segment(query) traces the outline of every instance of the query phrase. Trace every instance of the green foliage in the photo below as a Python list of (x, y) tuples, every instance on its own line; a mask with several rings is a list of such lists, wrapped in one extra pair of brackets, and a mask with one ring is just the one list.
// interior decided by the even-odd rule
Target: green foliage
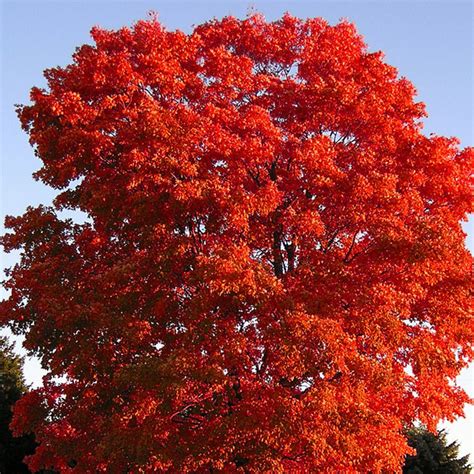
[(12, 408), (15, 403), (27, 389), (22, 372), (23, 364), (23, 359), (15, 354), (11, 344), (9, 344), (6, 338), (0, 337), (0, 473), (8, 473), (21, 474), (30, 472), (26, 466), (22, 461), (25, 456), (33, 453), (36, 446), (33, 435), (28, 435), (16, 438), (12, 436), (9, 426), (12, 416)]
[(416, 455), (406, 457), (403, 473), (410, 474), (432, 473), (453, 474), (468, 474), (472, 471), (469, 462), (469, 455), (459, 458), (459, 444), (455, 442), (448, 444), (444, 430), (439, 431), (435, 434), (422, 427), (413, 427), (407, 431), (408, 444), (416, 450)]

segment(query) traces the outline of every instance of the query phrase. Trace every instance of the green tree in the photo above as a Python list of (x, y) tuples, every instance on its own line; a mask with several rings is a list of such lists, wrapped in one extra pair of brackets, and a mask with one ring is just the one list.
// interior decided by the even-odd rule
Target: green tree
[(15, 403), (23, 394), (27, 389), (22, 372), (23, 366), (23, 359), (13, 352), (13, 348), (6, 338), (0, 336), (0, 473), (10, 473), (21, 474), (30, 472), (27, 467), (23, 462), (24, 457), (33, 453), (35, 449), (36, 445), (33, 435), (27, 435), (20, 437), (13, 437), (12, 433), (9, 427), (12, 416), (12, 408)]
[(461, 474), (472, 472), (469, 463), (469, 455), (459, 457), (459, 444), (456, 442), (448, 443), (445, 431), (441, 430), (435, 434), (423, 427), (414, 427), (407, 431), (408, 445), (416, 450), (416, 454), (407, 456), (403, 469), (403, 473), (411, 474), (426, 473)]

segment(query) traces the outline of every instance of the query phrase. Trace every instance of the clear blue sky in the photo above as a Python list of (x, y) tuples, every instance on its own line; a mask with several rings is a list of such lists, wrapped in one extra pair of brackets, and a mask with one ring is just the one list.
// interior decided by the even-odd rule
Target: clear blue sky
[[(264, 14), (268, 20), (279, 18), (286, 10), (298, 17), (322, 16), (333, 24), (343, 17), (353, 21), (364, 36), (371, 50), (383, 50), (386, 55), (386, 60), (412, 81), (418, 90), (420, 100), (426, 103), (429, 116), (425, 123), (426, 132), (459, 137), (463, 146), (473, 146), (473, 4), (469, 1), (347, 1), (231, 1), (119, 1), (17, 1), (0, 0), (1, 17), (1, 175), (0, 214), (21, 214), (29, 204), (49, 203), (53, 194), (49, 189), (30, 178), (38, 166), (25, 134), (20, 130), (13, 103), (27, 103), (29, 90), (33, 85), (44, 86), (42, 71), (48, 67), (68, 64), (75, 47), (90, 41), (89, 29), (96, 24), (106, 28), (116, 28), (146, 17), (148, 11), (152, 10), (158, 13), (161, 21), (170, 29), (179, 29), (189, 32), (194, 24), (229, 14), (243, 18), (251, 7)], [(466, 409), (467, 418), (448, 426), (450, 437), (462, 442), (462, 452), (474, 454), (474, 406)], [(474, 366), (462, 374), (458, 382), (474, 397)], [(27, 381), (37, 384), (41, 380), (38, 364), (31, 360), (26, 367)], [(470, 250), (474, 251), (474, 224), (472, 220), (466, 227)], [(16, 256), (3, 256), (1, 267), (10, 266)]]

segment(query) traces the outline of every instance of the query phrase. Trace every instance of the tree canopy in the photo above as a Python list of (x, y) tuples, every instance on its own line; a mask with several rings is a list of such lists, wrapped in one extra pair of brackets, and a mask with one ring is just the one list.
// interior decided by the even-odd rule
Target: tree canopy
[(34, 438), (31, 434), (15, 438), (13, 436), (9, 426), (12, 419), (12, 410), (14, 405), (27, 390), (22, 372), (23, 364), (23, 359), (15, 354), (12, 346), (5, 337), (0, 336), (0, 472), (6, 474), (10, 473), (21, 474), (30, 472), (27, 467), (23, 462), (25, 456), (33, 454), (36, 446)]
[(407, 456), (403, 469), (403, 474), (419, 474), (428, 473), (451, 474), (468, 474), (472, 471), (469, 462), (469, 455), (459, 457), (459, 444), (456, 442), (448, 443), (446, 434), (444, 430), (433, 433), (423, 427), (414, 427), (407, 431), (408, 442), (409, 446), (415, 449), (416, 453)]
[[(303, 20), (287, 15), (272, 23), (254, 14), (244, 20), (228, 17), (196, 26), (190, 34), (166, 30), (155, 18), (115, 31), (92, 28), (94, 44), (78, 47), (70, 65), (46, 70), (47, 88), (32, 88), (31, 104), (18, 107), (19, 118), (42, 165), (35, 177), (58, 191), (52, 206), (30, 207), (22, 217), (7, 217), (3, 247), (21, 252), (21, 261), (8, 272), (5, 286), (11, 293), (0, 306), (0, 321), (25, 338), (25, 347), (39, 356), (48, 373), (43, 386), (28, 393), (16, 406), (13, 426), (17, 433), (33, 431), (41, 444), (29, 463), (32, 470), (51, 465), (62, 472), (360, 472), (400, 471), (408, 449), (402, 428), (417, 419), (431, 427), (460, 415), (468, 397), (453, 381), (473, 357), (474, 329), (469, 296), (471, 262), (460, 223), (472, 209), (473, 149), (460, 149), (457, 139), (422, 134), (423, 104), (415, 100), (415, 87), (384, 61), (382, 52), (370, 52), (353, 25), (344, 21), (332, 26), (319, 17)], [(63, 218), (62, 210), (79, 210), (88, 217), (82, 224)]]

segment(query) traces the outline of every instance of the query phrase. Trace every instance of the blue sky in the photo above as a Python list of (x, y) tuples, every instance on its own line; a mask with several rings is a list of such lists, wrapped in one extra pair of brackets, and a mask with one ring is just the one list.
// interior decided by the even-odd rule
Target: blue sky
[[(333, 24), (343, 17), (353, 21), (365, 38), (370, 50), (382, 50), (386, 55), (386, 61), (399, 69), (400, 74), (410, 79), (418, 90), (419, 99), (425, 102), (429, 116), (425, 123), (425, 132), (459, 137), (463, 146), (473, 146), (473, 4), (469, 1), (333, 1), (278, 0), (270, 1), (119, 1), (44, 1), (0, 0), (1, 30), (1, 117), (1, 169), (0, 214), (22, 214), (28, 204), (50, 203), (53, 193), (45, 186), (32, 180), (31, 175), (39, 165), (17, 120), (13, 104), (27, 103), (29, 90), (33, 85), (44, 86), (42, 71), (48, 67), (68, 64), (76, 46), (90, 42), (89, 31), (95, 24), (107, 28), (116, 28), (146, 17), (149, 11), (154, 10), (168, 29), (179, 29), (189, 32), (193, 26), (214, 17), (221, 17), (229, 14), (243, 18), (251, 8), (261, 12), (270, 20), (280, 17), (286, 10), (298, 17), (322, 16)], [(462, 452), (474, 454), (474, 406), (466, 407), (466, 418), (448, 426), (450, 438), (461, 441)], [(460, 376), (459, 382), (474, 398), (474, 365)], [(41, 375), (38, 364), (33, 360), (26, 363), (26, 375), (29, 382), (39, 384)], [(474, 224), (472, 219), (466, 226), (468, 247), (474, 252)], [(15, 259), (14, 255), (4, 255), (0, 267), (10, 266)]]

